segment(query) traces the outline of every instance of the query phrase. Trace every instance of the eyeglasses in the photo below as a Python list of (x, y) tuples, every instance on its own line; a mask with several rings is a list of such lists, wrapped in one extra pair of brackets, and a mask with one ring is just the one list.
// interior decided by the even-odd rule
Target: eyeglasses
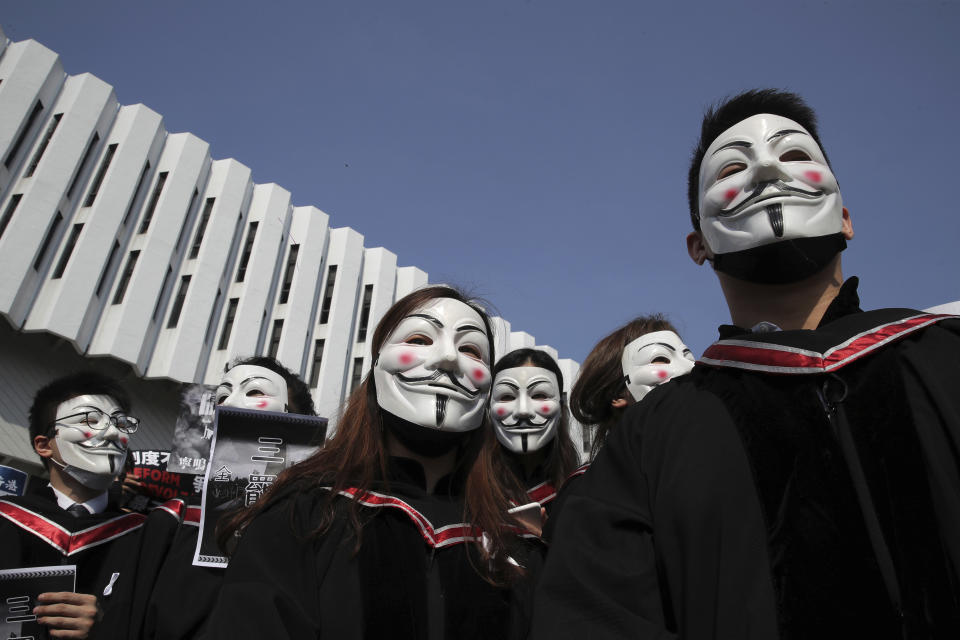
[(93, 430), (100, 431), (107, 427), (101, 425), (104, 418), (108, 420), (109, 424), (116, 428), (120, 431), (129, 434), (136, 432), (140, 423), (138, 418), (124, 414), (110, 415), (98, 410), (92, 410), (78, 413), (56, 418), (57, 423), (71, 418), (82, 417), (83, 419), (80, 423)]

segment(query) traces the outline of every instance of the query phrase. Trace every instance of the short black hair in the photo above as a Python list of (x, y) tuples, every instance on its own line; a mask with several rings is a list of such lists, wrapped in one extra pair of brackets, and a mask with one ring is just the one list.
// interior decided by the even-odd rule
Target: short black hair
[(29, 432), (31, 447), (36, 436), (49, 434), (54, 426), (57, 408), (60, 404), (80, 395), (104, 395), (112, 397), (124, 412), (130, 412), (130, 402), (127, 394), (114, 379), (93, 371), (82, 371), (56, 379), (43, 387), (35, 394), (29, 413)]
[(754, 115), (766, 113), (788, 118), (803, 126), (811, 135), (826, 156), (826, 152), (819, 138), (816, 114), (799, 95), (788, 91), (768, 88), (748, 90), (707, 109), (702, 121), (700, 137), (693, 152), (688, 172), (688, 198), (691, 220), (694, 229), (700, 231), (698, 191), (700, 165), (709, 146), (719, 135), (736, 124)]
[(240, 365), (259, 366), (270, 370), (283, 377), (287, 385), (288, 399), (287, 405), (290, 412), (295, 414), (315, 416), (316, 412), (312, 396), (309, 387), (299, 376), (288, 369), (275, 359), (267, 356), (251, 356), (238, 359), (226, 365), (224, 369), (224, 373)]

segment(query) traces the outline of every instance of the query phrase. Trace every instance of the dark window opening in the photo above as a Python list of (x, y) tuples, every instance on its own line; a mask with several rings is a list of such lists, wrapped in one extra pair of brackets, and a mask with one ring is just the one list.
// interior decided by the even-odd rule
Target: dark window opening
[(127, 287), (131, 278), (141, 251), (136, 250), (129, 253), (127, 261), (112, 302), (114, 305), (119, 304), (123, 301)]
[(86, 169), (91, 159), (100, 138), (98, 133), (94, 133), (93, 137), (89, 143), (81, 162), (67, 192), (67, 198), (72, 200), (75, 191), (82, 177), (86, 173)]
[(204, 336), (204, 345), (208, 344), (211, 339), (215, 320), (217, 316), (218, 305), (222, 295), (222, 290), (218, 288), (208, 321)]
[(100, 190), (100, 185), (103, 184), (103, 177), (107, 175), (107, 171), (110, 167), (110, 163), (113, 159), (113, 154), (117, 153), (117, 142), (107, 147), (107, 151), (103, 156), (103, 162), (100, 163), (100, 169), (97, 170), (97, 174), (93, 179), (93, 184), (90, 185), (90, 191), (87, 195), (87, 199), (84, 201), (83, 206), (88, 207), (93, 206), (93, 201), (97, 199), (97, 194)]
[(369, 319), (371, 304), (373, 287), (372, 283), (367, 285), (365, 285), (361, 313), (358, 330), (357, 341), (359, 343), (365, 342), (368, 328)]
[(226, 349), (232, 331), (232, 327), (235, 319), (239, 298), (231, 298), (228, 304), (228, 308), (217, 349), (222, 350)]
[(268, 351), (268, 356), (275, 359), (278, 352), (284, 321), (281, 319), (275, 319), (273, 325)]
[(189, 253), (189, 259), (193, 259), (197, 257), (202, 243), (207, 225), (216, 199), (214, 198), (207, 198), (197, 229), (194, 240)]
[(158, 294), (154, 309), (151, 318), (151, 322), (156, 322), (160, 312), (162, 302), (166, 293), (169, 282), (173, 272), (172, 268), (169, 265), (164, 277), (161, 288)]
[(243, 282), (245, 278), (245, 274), (251, 254), (258, 227), (258, 222), (253, 221), (249, 223), (247, 236), (238, 266), (236, 278), (236, 282)]
[(41, 143), (37, 149), (24, 177), (32, 177), (52, 137), (55, 132), (64, 113), (59, 113), (54, 115)]
[(197, 199), (199, 195), (199, 190), (195, 188), (189, 205), (187, 210), (176, 242), (174, 251), (178, 253), (185, 237), (190, 220), (190, 214), (193, 210)]
[(161, 172), (158, 176), (157, 182), (152, 193), (150, 200), (145, 212), (144, 217), (138, 230), (139, 234), (145, 233), (149, 227), (169, 172)]
[(13, 194), (11, 197), (3, 213), (3, 215), (0, 219), (0, 237), (2, 237), (4, 232), (12, 218), (22, 198), (22, 194)]
[(351, 393), (355, 390), (362, 380), (363, 358), (359, 357), (354, 359), (353, 371), (351, 385), (350, 389)]
[(310, 379), (310, 388), (316, 388), (318, 383), (325, 343), (325, 340), (321, 339), (316, 339), (312, 359), (312, 367)]
[(121, 245), (118, 240), (115, 240), (107, 261), (101, 274), (98, 280), (95, 292), (96, 297), (100, 297), (108, 275), (112, 269)]
[(286, 304), (288, 301), (298, 255), (299, 245), (294, 244), (290, 247), (282, 286), (279, 298), (279, 304)]
[(54, 238), (59, 227), (63, 220), (62, 214), (58, 211), (50, 226), (42, 243), (38, 254), (34, 262), (33, 267), (34, 271), (39, 271), (50, 245)]
[(126, 226), (133, 212), (141, 194), (151, 165), (149, 161), (146, 161), (129, 205), (122, 221), (122, 225)]
[(37, 101), (23, 128), (17, 138), (7, 155), (4, 161), (4, 165), (9, 169), (13, 163), (27, 137), (43, 110), (43, 106), (41, 102)]
[(324, 324), (328, 322), (330, 309), (335, 285), (337, 270), (337, 265), (331, 265), (328, 269), (328, 275), (322, 302), (319, 324)]
[(83, 228), (83, 223), (74, 224), (70, 234), (62, 252), (60, 259), (55, 269), (51, 279), (60, 279), (63, 274)]
[(167, 328), (174, 328), (177, 326), (187, 293), (191, 277), (190, 275), (185, 275), (181, 277), (181, 282), (168, 319)]

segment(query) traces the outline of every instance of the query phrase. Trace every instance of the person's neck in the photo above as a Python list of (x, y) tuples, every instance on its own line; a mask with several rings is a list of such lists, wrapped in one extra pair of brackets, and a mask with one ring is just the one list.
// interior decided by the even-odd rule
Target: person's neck
[(82, 484), (72, 477), (65, 473), (54, 463), (49, 463), (50, 484), (76, 503), (80, 504), (85, 503), (103, 493), (103, 491), (90, 488)]
[(841, 256), (837, 254), (833, 261), (816, 274), (800, 282), (778, 285), (757, 284), (737, 279), (721, 272), (716, 272), (729, 308), (732, 323), (739, 327), (749, 329), (761, 322), (771, 322), (783, 330), (816, 329), (830, 304), (838, 293), (843, 283)]
[(414, 460), (422, 466), (425, 480), (425, 488), (428, 493), (433, 494), (439, 480), (453, 471), (459, 448), (454, 447), (445, 453), (435, 457), (430, 457), (415, 453), (388, 432), (387, 437), (387, 452), (392, 456), (407, 458)]
[(545, 459), (547, 452), (546, 448), (542, 448), (526, 454), (518, 453), (513, 456), (518, 462), (523, 472), (525, 480), (529, 480), (537, 468)]

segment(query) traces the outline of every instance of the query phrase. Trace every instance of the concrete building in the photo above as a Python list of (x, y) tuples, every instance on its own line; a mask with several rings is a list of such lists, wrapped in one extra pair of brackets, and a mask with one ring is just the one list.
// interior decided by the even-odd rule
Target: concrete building
[[(240, 355), (273, 355), (310, 384), (319, 413), (334, 419), (342, 400), (371, 368), (369, 336), (393, 301), (428, 282), (427, 273), (413, 266), (398, 266), (398, 256), (383, 247), (365, 248), (363, 235), (348, 227), (331, 228), (328, 214), (312, 206), (293, 206), (290, 192), (275, 184), (254, 184), (250, 169), (233, 159), (213, 160), (207, 143), (188, 133), (167, 133), (161, 116), (144, 105), (119, 105), (111, 86), (90, 74), (67, 76), (56, 54), (35, 41), (10, 42), (0, 30), (0, 365), (0, 460), (37, 473), (41, 468), (27, 437), (27, 411), (35, 390), (53, 378), (86, 367), (118, 377), (129, 389), (145, 426), (134, 437), (133, 448), (169, 448), (182, 383), (217, 383), (225, 363)], [(497, 354), (536, 343), (534, 337), (496, 319)], [(579, 364), (561, 359), (569, 390)]]

